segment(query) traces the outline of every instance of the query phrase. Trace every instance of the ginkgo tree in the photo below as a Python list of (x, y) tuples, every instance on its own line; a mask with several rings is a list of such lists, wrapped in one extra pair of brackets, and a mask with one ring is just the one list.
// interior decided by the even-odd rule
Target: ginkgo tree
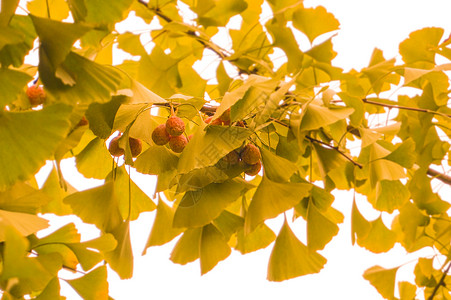
[[(133, 277), (133, 260), (130, 225), (143, 212), (155, 211), (155, 219), (144, 250), (178, 239), (169, 259), (181, 265), (199, 260), (201, 275), (208, 272), (235, 251), (245, 254), (271, 246), (267, 279), (274, 282), (320, 272), (328, 259), (320, 253), (339, 231), (338, 223), (351, 222), (352, 243), (375, 253), (385, 253), (399, 243), (409, 254), (428, 247), (436, 254), (416, 260), (414, 282), (396, 281), (396, 274), (404, 262), (387, 269), (377, 265), (361, 272), (385, 299), (414, 299), (420, 292), (428, 299), (450, 299), (451, 234), (450, 201), (432, 190), (433, 181), (451, 185), (451, 177), (437, 170), (449, 167), (451, 124), (448, 71), (451, 63), (437, 64), (436, 59), (451, 61), (451, 39), (445, 38), (443, 28), (425, 28), (411, 33), (398, 47), (403, 61), (385, 58), (381, 50), (375, 48), (367, 68), (346, 71), (334, 65), (333, 36), (339, 28), (339, 21), (323, 7), (305, 8), (302, 1), (254, 0), (124, 0), (106, 1), (84, 0), (7, 0), (1, 1), (0, 27), (0, 287), (4, 299), (61, 299), (60, 284), (64, 280), (84, 299), (108, 299), (107, 265), (123, 279)], [(99, 237), (84, 241), (72, 222), (43, 237), (37, 232), (50, 226), (42, 214), (58, 216), (74, 215), (99, 229)], [(367, 220), (353, 198), (352, 212), (341, 212), (332, 206), (335, 200), (332, 190), (348, 190), (365, 198), (379, 214), (379, 218)], [(61, 160), (74, 157), (77, 169), (84, 177), (105, 180), (95, 188), (77, 191), (62, 174)], [(169, 130), (153, 133), (172, 116), (183, 123), (182, 146), (172, 151)], [(129, 176), (131, 169), (154, 176), (156, 183), (155, 195), (145, 194)], [(115, 26), (131, 15), (154, 27), (147, 32), (119, 32)], [(207, 81), (194, 66), (215, 55), (216, 63), (208, 65), (216, 77)], [(55, 166), (40, 188), (34, 176), (48, 160)], [(264, 222), (282, 215), (285, 221), (276, 232)], [(139, 156), (131, 146), (130, 137), (141, 142)], [(120, 153), (109, 151), (110, 142), (115, 136)], [(67, 279), (59, 271), (68, 270), (81, 276)], [(271, 8), (271, 16), (262, 20), (262, 6)], [(302, 51), (298, 39), (307, 39), (311, 47)], [(25, 64), (28, 56), (36, 56), (36, 65)], [(295, 232), (306, 231), (307, 240), (300, 240)], [(381, 216), (391, 216), (394, 221), (386, 225)], [(286, 60), (275, 64), (275, 53)], [(218, 36), (231, 43), (218, 44)], [(369, 122), (380, 116), (383, 122)], [(117, 61), (117, 55), (128, 57)]]

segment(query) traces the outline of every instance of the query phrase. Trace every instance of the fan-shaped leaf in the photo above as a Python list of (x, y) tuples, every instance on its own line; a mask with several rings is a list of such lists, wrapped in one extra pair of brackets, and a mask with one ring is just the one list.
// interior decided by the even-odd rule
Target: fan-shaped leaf
[(50, 159), (60, 142), (66, 136), (69, 126), (68, 117), (72, 108), (62, 104), (48, 106), (39, 111), (13, 112), (0, 112), (0, 157), (0, 170), (8, 170), (8, 172), (1, 172), (0, 177), (0, 191), (20, 180), (25, 180), (37, 171), (45, 162), (45, 160)]
[(296, 10), (293, 14), (293, 23), (294, 27), (305, 33), (311, 43), (318, 36), (331, 31), (337, 30), (339, 27), (339, 22), (332, 13), (328, 13), (325, 8), (321, 6), (318, 6), (314, 8), (300, 8)]
[(394, 294), (396, 274), (399, 267), (390, 269), (386, 269), (382, 267), (378, 266), (374, 266), (364, 271), (363, 277), (371, 283), (385, 299), (394, 299)]
[(152, 246), (156, 246), (165, 244), (170, 241), (178, 235), (184, 230), (172, 227), (175, 209), (172, 207), (170, 207), (160, 198), (158, 202), (156, 215), (153, 226), (148, 238), (143, 254), (145, 254), (147, 249)]
[(385, 226), (383, 222), (381, 217), (369, 223), (371, 226), (366, 237), (362, 238), (357, 237), (357, 243), (361, 246), (375, 253), (379, 253), (386, 252), (392, 249), (397, 239), (396, 234)]
[(108, 292), (107, 271), (106, 266), (101, 266), (87, 274), (82, 277), (76, 279), (70, 280), (66, 280), (70, 285), (83, 299), (90, 300), (109, 300)]
[[(174, 227), (198, 227), (203, 226), (209, 223), (214, 219), (219, 216), (222, 211), (231, 203), (237, 199), (245, 191), (248, 186), (243, 181), (233, 180), (229, 180), (222, 183), (212, 183), (201, 189), (193, 191), (186, 192), (178, 206), (175, 212), (173, 223)], [(221, 198), (217, 196), (221, 194)]]
[(0, 99), (0, 107), (9, 104), (16, 99), (21, 92), (25, 86), (32, 78), (29, 74), (14, 70), (6, 68), (0, 68), (0, 95), (3, 95)]
[(231, 250), (227, 243), (226, 239), (216, 227), (211, 224), (208, 224), (202, 228), (201, 240), (200, 245), (200, 257), (201, 275), (205, 274), (215, 267), (218, 262), (223, 260), (229, 256), (231, 252)]
[(313, 203), (311, 200), (308, 205), (307, 214), (307, 245), (309, 249), (314, 251), (323, 249), (328, 242), (337, 234), (339, 229), (336, 223), (331, 220), (320, 212)]
[(276, 217), (281, 213), (293, 207), (311, 192), (311, 184), (303, 183), (292, 183), (288, 182), (284, 183), (277, 183), (264, 176), (253, 197), (248, 209), (248, 212), (245, 218), (245, 233), (248, 234), (254, 230), (257, 226), (265, 220)]
[(281, 281), (309, 274), (318, 273), (323, 267), (326, 262), (325, 258), (316, 252), (311, 252), (303, 243), (299, 241), (290, 228), (285, 219), (285, 221), (276, 239), (270, 258), (268, 268), (268, 280), (273, 281)]

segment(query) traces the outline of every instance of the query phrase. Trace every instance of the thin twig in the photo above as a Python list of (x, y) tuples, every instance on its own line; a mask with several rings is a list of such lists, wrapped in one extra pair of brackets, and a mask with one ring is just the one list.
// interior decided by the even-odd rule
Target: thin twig
[(353, 164), (361, 169), (364, 167), (359, 163), (355, 161), (345, 153), (343, 152), (337, 147), (311, 137), (307, 136), (304, 137), (311, 141), (312, 141), (327, 147), (328, 148), (336, 151), (345, 158)]
[(419, 108), (402, 106), (399, 105), (389, 104), (378, 102), (372, 101), (365, 98), (361, 100), (364, 101), (362, 102), (369, 104), (381, 106), (389, 108), (394, 108), (403, 110), (407, 110), (419, 112), (428, 113), (438, 115), (449, 118), (451, 118), (451, 115), (434, 111), (432, 110)]
[(442, 276), (437, 284), (434, 289), (432, 293), (428, 298), (428, 300), (432, 300), (440, 287), (440, 286), (444, 285), (444, 282), (447, 275), (451, 268), (451, 261), (448, 265), (448, 266), (444, 272), (443, 272)]

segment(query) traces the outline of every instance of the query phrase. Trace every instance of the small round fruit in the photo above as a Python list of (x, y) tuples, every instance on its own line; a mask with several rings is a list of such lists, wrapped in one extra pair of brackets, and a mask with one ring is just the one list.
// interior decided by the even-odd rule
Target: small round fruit
[(170, 135), (167, 133), (166, 128), (166, 124), (161, 124), (155, 128), (152, 133), (152, 138), (153, 142), (157, 145), (164, 145), (168, 143), (170, 138)]
[(78, 124), (77, 123), (77, 127), (84, 126), (88, 125), (89, 123), (89, 122), (85, 116), (83, 116), (80, 120)]
[(255, 164), (249, 165), (245, 172), (245, 174), (249, 175), (250, 176), (256, 176), (260, 171), (262, 166), (261, 161), (259, 161)]
[(221, 159), (224, 162), (230, 164), (228, 165), (233, 165), (237, 164), (240, 160), (240, 157), (238, 153), (234, 150), (230, 152), (225, 156)]
[(34, 106), (40, 105), (43, 104), (46, 98), (46, 94), (42, 87), (43, 86), (33, 85), (29, 87), (28, 86), (26, 93), (27, 96), (31, 105)]
[(172, 116), (168, 118), (166, 122), (166, 129), (167, 133), (171, 136), (179, 136), (183, 133), (185, 129), (185, 125), (182, 119), (176, 116)]
[(120, 135), (118, 136), (117, 136), (111, 140), (108, 149), (109, 151), (112, 156), (117, 157), (124, 155), (124, 149), (120, 148), (118, 142), (121, 137)]
[(250, 165), (253, 165), (260, 161), (261, 156), (259, 148), (252, 144), (247, 144), (243, 149), (241, 153), (241, 159), (246, 163)]
[(246, 127), (244, 121), (237, 121), (235, 125), (239, 127)]
[(220, 119), (225, 123), (229, 122), (230, 124), (230, 108), (226, 110), (219, 118)]
[(213, 120), (209, 123), (212, 125), (223, 125), (223, 121), (218, 118)]
[(132, 157), (137, 157), (142, 151), (142, 144), (141, 140), (130, 137), (129, 140), (130, 149)]
[(210, 117), (208, 117), (203, 121), (207, 124), (210, 124), (212, 120), (213, 116), (208, 116)]
[(180, 136), (171, 136), (169, 142), (169, 146), (171, 149), (172, 150), (177, 153), (181, 153), (187, 144), (188, 142), (187, 138), (183, 135), (178, 135)]

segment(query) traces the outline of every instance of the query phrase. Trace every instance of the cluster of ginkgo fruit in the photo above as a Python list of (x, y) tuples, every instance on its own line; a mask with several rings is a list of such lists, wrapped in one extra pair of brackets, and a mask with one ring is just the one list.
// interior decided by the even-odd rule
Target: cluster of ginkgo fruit
[[(161, 146), (168, 144), (170, 149), (176, 153), (181, 153), (189, 142), (190, 137), (187, 138), (184, 134), (185, 130), (185, 124), (181, 118), (175, 115), (172, 110), (171, 116), (167, 119), (165, 123), (161, 124), (154, 129), (152, 133), (152, 139), (155, 144)], [(244, 170), (247, 175), (254, 176), (258, 174), (262, 167), (261, 160), (261, 154), (259, 148), (251, 143), (234, 150), (229, 153), (220, 160), (220, 163), (230, 166), (241, 164)], [(43, 87), (36, 84), (27, 87), (26, 94), (32, 107), (44, 104), (46, 97)], [(119, 157), (125, 154), (125, 150), (118, 145), (122, 134), (120, 134), (111, 139), (108, 148), (110, 154), (114, 157)], [(211, 116), (206, 117), (204, 122), (211, 125), (230, 125), (230, 109), (228, 109), (222, 115), (215, 119)], [(142, 151), (142, 144), (141, 140), (129, 136), (129, 144), (132, 157), (137, 157)], [(84, 115), (77, 126), (83, 126), (88, 124), (88, 121)], [(234, 125), (244, 127), (244, 122), (240, 121)]]

